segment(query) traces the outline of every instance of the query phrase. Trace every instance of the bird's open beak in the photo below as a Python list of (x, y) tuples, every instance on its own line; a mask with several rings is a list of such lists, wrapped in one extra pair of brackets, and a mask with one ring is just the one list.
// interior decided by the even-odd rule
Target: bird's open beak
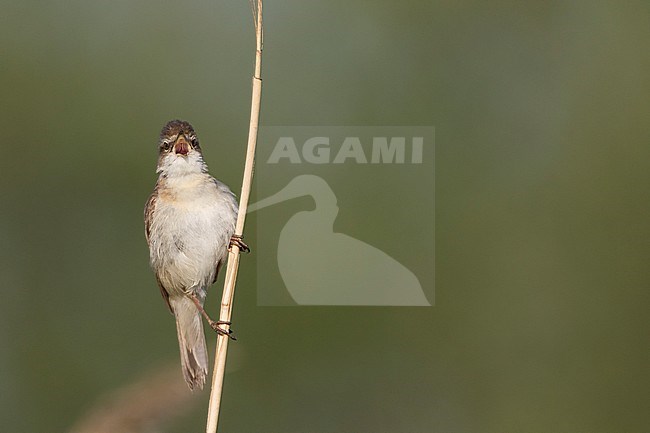
[(184, 135), (180, 134), (182, 135), (179, 135), (174, 145), (174, 153), (176, 154), (187, 155), (189, 151), (190, 146), (186, 139)]

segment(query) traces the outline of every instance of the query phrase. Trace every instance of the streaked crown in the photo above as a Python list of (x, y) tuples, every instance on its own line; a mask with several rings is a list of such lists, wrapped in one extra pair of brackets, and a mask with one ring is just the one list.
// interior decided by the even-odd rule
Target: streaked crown
[(171, 120), (165, 124), (161, 131), (159, 139), (159, 148), (160, 152), (167, 152), (171, 150), (175, 142), (181, 137), (185, 137), (185, 140), (190, 144), (192, 148), (200, 152), (200, 147), (199, 142), (193, 127), (189, 122), (181, 120)]

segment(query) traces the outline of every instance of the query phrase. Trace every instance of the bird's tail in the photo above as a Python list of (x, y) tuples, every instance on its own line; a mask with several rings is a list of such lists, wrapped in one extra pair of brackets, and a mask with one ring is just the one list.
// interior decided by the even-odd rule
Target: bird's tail
[(208, 359), (207, 350), (201, 316), (196, 306), (192, 300), (186, 297), (182, 297), (174, 299), (170, 299), (172, 308), (176, 319), (177, 332), (180, 350), (182, 369), (185, 380), (191, 389), (197, 388), (202, 389), (207, 377)]

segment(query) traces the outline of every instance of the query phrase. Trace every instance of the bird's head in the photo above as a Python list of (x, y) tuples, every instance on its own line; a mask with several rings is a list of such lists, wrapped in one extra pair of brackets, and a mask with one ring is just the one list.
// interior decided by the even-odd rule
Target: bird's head
[(187, 174), (195, 172), (206, 172), (207, 168), (203, 160), (201, 150), (197, 136), (191, 124), (185, 121), (179, 120), (171, 120), (162, 128), (158, 144), (159, 148), (158, 172), (168, 175)]

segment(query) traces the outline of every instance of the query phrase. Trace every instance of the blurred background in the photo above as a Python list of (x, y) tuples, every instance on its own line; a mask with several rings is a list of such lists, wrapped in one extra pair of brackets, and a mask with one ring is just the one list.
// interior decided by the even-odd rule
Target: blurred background
[[(650, 426), (648, 334), (650, 135), (650, 9), (647, 2), (581, 1), (560, 2), (402, 1), (291, 1), (266, 3), (262, 125), (433, 125), (436, 129), (436, 306), (427, 308), (257, 307), (255, 252), (242, 260), (234, 316), (239, 341), (230, 348), (220, 427), (229, 432), (642, 432)], [(0, 1), (0, 66), (2, 147), (0, 169), (0, 417), (4, 432), (66, 432), (120, 392), (169, 368), (169, 382), (181, 378), (174, 324), (155, 286), (143, 233), (142, 209), (155, 181), (156, 139), (165, 121), (177, 117), (190, 120), (198, 131), (211, 172), (239, 192), (248, 124), (254, 41), (249, 5), (243, 1), (28, 1)], [(203, 392), (190, 402), (170, 404), (155, 431), (176, 432), (203, 431), (208, 394)], [(254, 240), (259, 229), (254, 214), (247, 223), (246, 238)], [(209, 310), (216, 314), (221, 282), (208, 297)], [(413, 233), (413, 227), (396, 227), (394, 235)], [(346, 214), (347, 224), (355, 225), (354, 214)]]

